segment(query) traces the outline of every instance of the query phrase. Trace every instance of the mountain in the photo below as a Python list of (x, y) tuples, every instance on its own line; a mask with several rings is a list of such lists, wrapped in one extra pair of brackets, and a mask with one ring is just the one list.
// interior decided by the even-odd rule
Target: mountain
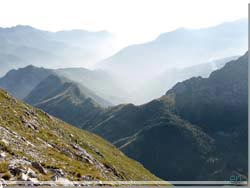
[[(0, 87), (4, 89), (10, 93), (14, 96), (20, 99), (24, 99), (44, 80), (43, 84), (46, 83), (43, 87), (48, 90), (41, 90), (37, 93), (32, 92), (35, 95), (29, 102), (35, 101), (36, 103), (42, 99), (39, 98), (42, 94), (44, 98), (48, 95), (47, 91), (49, 91), (53, 88), (55, 88), (62, 84), (62, 82), (70, 82), (75, 85), (86, 95), (92, 99), (97, 103), (104, 107), (112, 105), (108, 102), (91, 90), (96, 88), (100, 88), (100, 92), (104, 87), (113, 87), (115, 89), (109, 91), (110, 93), (117, 88), (114, 86), (116, 85), (112, 86), (112, 79), (108, 77), (109, 75), (104, 72), (92, 71), (87, 69), (81, 68), (54, 69), (48, 69), (36, 67), (30, 64), (29, 66), (15, 70), (15, 69), (8, 72), (4, 77), (0, 78)], [(53, 82), (53, 80), (47, 79), (50, 75), (55, 75), (49, 78), (57, 78), (57, 82)], [(102, 92), (99, 94), (105, 96)], [(86, 83), (87, 87), (84, 87)], [(103, 87), (102, 85), (108, 85)], [(98, 89), (94, 90), (94, 91), (98, 91)], [(88, 89), (89, 87), (92, 89)], [(51, 81), (51, 83), (48, 82)]]
[(81, 127), (97, 134), (110, 141), (118, 147), (129, 156), (139, 161), (148, 169), (159, 177), (166, 179), (177, 180), (216, 181), (214, 180), (226, 181), (232, 175), (240, 175), (243, 179), (247, 179), (247, 147), (247, 108), (248, 104), (247, 100), (248, 92), (247, 88), (248, 72), (248, 53), (234, 61), (229, 62), (222, 68), (214, 72), (207, 78), (195, 77), (177, 84), (163, 96), (146, 104), (138, 106), (131, 104), (121, 105), (104, 110), (104, 111)]
[(132, 91), (138, 88), (138, 86), (144, 85), (147, 81), (169, 69), (176, 68), (186, 67), (217, 59), (243, 54), (247, 49), (248, 33), (247, 35), (248, 27), (248, 21), (244, 19), (231, 22), (224, 23), (214, 27), (199, 29), (191, 29), (181, 28), (171, 32), (164, 33), (154, 40), (148, 43), (133, 45), (129, 46), (121, 50), (114, 55), (99, 63), (99, 67), (110, 72), (117, 75), (118, 78), (122, 81), (126, 88), (128, 88)]
[(0, 72), (0, 76), (2, 76), (6, 74), (9, 70), (19, 68), (17, 67), (21, 67), (25, 64), (26, 64), (23, 60), (18, 57), (17, 57), (13, 55), (9, 55), (1, 53), (0, 54), (0, 63), (1, 67)]
[(103, 108), (96, 104), (96, 96), (89, 98), (93, 93), (84, 87), (75, 82), (54, 74), (48, 77), (35, 87), (35, 88), (25, 100), (34, 105), (76, 126), (98, 134), (111, 142), (130, 157), (140, 162), (148, 169), (159, 177), (168, 180), (220, 180), (225, 181), (232, 175), (239, 175), (245, 180), (247, 176), (247, 82), (248, 59), (246, 54), (238, 59), (227, 63), (224, 67), (211, 73), (208, 78), (195, 77), (182, 82), (178, 83), (163, 96), (146, 104), (138, 106), (131, 104), (124, 104), (107, 108)]
[(24, 101), (32, 105), (42, 109), (51, 114), (61, 119), (74, 125), (85, 123), (89, 119), (94, 118), (103, 108), (111, 105), (110, 103), (101, 98), (85, 87), (72, 81), (57, 75), (53, 74), (42, 81), (31, 91), (29, 95), (24, 98)]
[(6, 66), (1, 63), (1, 70), (7, 69), (0, 76), (1, 76), (11, 69), (18, 67), (18, 68), (26, 66), (30, 64), (51, 68), (79, 66), (88, 66), (107, 57), (113, 53), (114, 49), (112, 46), (114, 38), (110, 33), (104, 31), (96, 32), (91, 32), (83, 30), (77, 30), (53, 32), (44, 31), (28, 26), (19, 25), (9, 28), (0, 28), (0, 45), (1, 53), (5, 56), (14, 56), (20, 60), (16, 63), (10, 60), (6, 61)]
[(236, 123), (239, 127), (242, 123), (244, 127), (247, 122), (247, 100), (248, 94), (247, 90), (248, 82), (248, 52), (245, 55), (234, 61), (227, 63), (223, 68), (213, 72), (207, 79), (199, 77), (192, 78), (183, 82), (179, 83), (166, 93), (168, 96), (174, 96), (176, 102), (175, 105), (180, 115), (191, 122), (200, 124), (209, 131), (215, 131), (223, 129), (222, 131), (232, 131), (235, 127)]
[[(144, 164), (145, 167), (164, 179), (170, 178), (172, 181), (179, 180), (199, 180), (207, 178), (208, 173), (205, 169), (210, 165), (206, 160), (215, 158), (214, 157), (215, 146), (214, 139), (201, 130), (199, 127), (183, 120), (172, 112), (172, 104), (167, 102), (165, 103), (159, 100), (155, 100), (147, 104), (140, 106), (135, 106), (131, 104), (115, 107), (104, 112), (83, 127), (88, 130), (97, 134), (107, 139), (128, 155)], [(207, 173), (203, 173), (200, 178), (198, 174), (202, 171)], [(196, 166), (192, 163), (189, 161), (196, 161)], [(191, 168), (196, 170), (190, 171)]]
[(240, 56), (231, 56), (233, 57), (229, 57), (215, 60), (209, 62), (191, 66), (180, 68), (176, 68), (168, 69), (164, 72), (156, 76), (150, 80), (133, 92), (133, 97), (130, 101), (136, 104), (143, 104), (161, 96), (165, 93), (165, 91), (170, 89), (176, 84), (179, 82), (186, 80), (190, 78), (200, 76), (206, 78), (214, 71), (223, 67), (229, 61), (237, 59)]
[[(53, 36), (55, 40), (70, 44), (73, 46), (80, 47), (86, 49), (86, 50), (91, 49), (94, 51), (92, 52), (93, 54), (95, 49), (97, 52), (106, 45), (106, 46), (111, 44), (110, 41), (111, 43), (110, 39), (113, 37), (112, 34), (106, 31), (102, 31), (92, 32), (85, 30), (80, 30), (74, 29), (76, 30), (60, 31), (53, 33)], [(84, 46), (83, 44), (88, 44)]]
[(24, 98), (31, 92), (33, 88), (39, 84), (40, 82), (51, 74), (52, 74), (52, 70), (41, 68), (35, 67), (31, 65), (29, 66), (27, 66), (27, 67), (9, 71), (4, 77), (0, 78), (0, 87), (6, 90), (14, 96), (19, 99), (23, 99)]
[(29, 181), (35, 183), (39, 180), (47, 181), (54, 180), (66, 183), (70, 180), (83, 180), (87, 181), (94, 180), (134, 180), (159, 180), (142, 166), (137, 162), (130, 159), (112, 145), (96, 135), (90, 133), (73, 127), (51, 116), (44, 112), (23, 103), (10, 96), (7, 92), (0, 90), (0, 152), (0, 177), (5, 180), (16, 180)]
[[(247, 129), (248, 131), (248, 52), (245, 55), (234, 61), (227, 63), (222, 69), (215, 71), (207, 78), (195, 77), (178, 84), (166, 93), (167, 96), (174, 98), (176, 112), (177, 110), (178, 115), (192, 123), (196, 124), (215, 139), (217, 143), (217, 147), (222, 159), (228, 165), (221, 166), (221, 172), (231, 168), (236, 170), (234, 171), (238, 173), (247, 176), (248, 158), (247, 160), (248, 144), (247, 145), (248, 136)], [(222, 174), (218, 172), (217, 176), (222, 176)]]
[(130, 100), (130, 96), (129, 95), (124, 88), (122, 88), (118, 81), (116, 79), (113, 75), (106, 72), (102, 70), (91, 70), (84, 68), (64, 68), (62, 69), (56, 69), (55, 72), (59, 75), (63, 76), (69, 79), (82, 84), (83, 85), (88, 88), (99, 96), (110, 102), (115, 105), (128, 102)]

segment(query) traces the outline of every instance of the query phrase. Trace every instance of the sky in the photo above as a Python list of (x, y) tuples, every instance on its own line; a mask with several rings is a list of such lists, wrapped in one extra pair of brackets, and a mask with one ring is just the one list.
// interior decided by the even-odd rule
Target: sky
[(152, 40), (162, 33), (176, 29), (180, 27), (195, 28), (202, 28), (216, 25), (226, 21), (232, 21), (243, 18), (247, 18), (248, 4), (250, 0), (0, 0), (0, 27), (11, 27), (19, 24), (24, 25), (30, 25), (40, 29), (52, 31), (78, 29), (90, 30), (91, 31), (106, 30), (112, 33), (119, 39), (120, 43), (125, 45), (133, 43), (139, 43)]

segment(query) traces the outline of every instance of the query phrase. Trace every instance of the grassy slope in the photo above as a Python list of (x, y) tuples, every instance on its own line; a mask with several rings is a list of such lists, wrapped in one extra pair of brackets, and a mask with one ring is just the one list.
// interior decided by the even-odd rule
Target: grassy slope
[[(95, 179), (108, 180), (159, 180), (141, 165), (127, 157), (113, 146), (98, 136), (73, 127), (57, 119), (52, 117), (40, 110), (34, 108), (16, 100), (4, 91), (0, 89), (0, 147), (2, 151), (4, 150), (7, 154), (5, 162), (10, 162), (14, 159), (25, 157), (29, 161), (39, 161), (46, 169), (56, 168), (61, 169), (66, 173), (65, 178), (66, 177), (72, 180), (78, 180), (80, 177), (88, 175)], [(98, 168), (98, 165), (92, 164), (82, 159), (77, 153), (78, 151), (71, 145), (73, 144), (77, 145), (86, 150), (102, 167)], [(40, 174), (38, 179), (43, 180), (50, 179), (53, 174), (49, 172), (46, 175)], [(1, 161), (1, 166), (6, 167)]]

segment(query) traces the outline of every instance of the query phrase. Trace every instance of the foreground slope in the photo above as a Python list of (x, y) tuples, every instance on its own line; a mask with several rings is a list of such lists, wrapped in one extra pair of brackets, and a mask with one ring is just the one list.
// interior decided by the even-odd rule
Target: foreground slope
[(128, 158), (113, 146), (104, 140), (97, 136), (73, 127), (53, 117), (42, 111), (27, 105), (13, 98), (3, 90), (0, 90), (0, 171), (0, 177), (7, 180), (28, 180), (32, 181), (39, 180), (55, 180), (62, 177), (72, 180), (90, 180), (94, 179), (109, 180), (157, 180), (157, 178), (145, 169), (138, 163)]

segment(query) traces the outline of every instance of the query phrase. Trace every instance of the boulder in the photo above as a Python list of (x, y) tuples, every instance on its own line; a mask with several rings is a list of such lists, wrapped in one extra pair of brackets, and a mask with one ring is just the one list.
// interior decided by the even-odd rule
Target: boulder
[(34, 171), (31, 169), (29, 167), (26, 173), (30, 178), (37, 178), (37, 176), (35, 172), (36, 171)]
[(0, 155), (0, 159), (4, 159), (6, 157), (6, 153), (5, 152), (1, 152)]
[(14, 166), (10, 165), (9, 168), (10, 173), (15, 176), (21, 175), (20, 174), (25, 172), (26, 171), (22, 168), (17, 166)]
[(23, 173), (21, 173), (20, 180), (23, 181), (27, 181), (28, 179), (28, 175)]
[(39, 171), (39, 172), (43, 174), (47, 174), (47, 172), (40, 163), (36, 162), (33, 162), (31, 163), (33, 167)]
[(69, 181), (67, 178), (63, 178), (61, 177), (57, 179), (56, 182), (57, 183), (62, 184), (60, 185), (68, 186), (66, 185), (70, 186), (68, 185), (74, 185), (73, 182)]
[(37, 178), (28, 178), (28, 182), (29, 181), (35, 184), (38, 184), (39, 182)]

